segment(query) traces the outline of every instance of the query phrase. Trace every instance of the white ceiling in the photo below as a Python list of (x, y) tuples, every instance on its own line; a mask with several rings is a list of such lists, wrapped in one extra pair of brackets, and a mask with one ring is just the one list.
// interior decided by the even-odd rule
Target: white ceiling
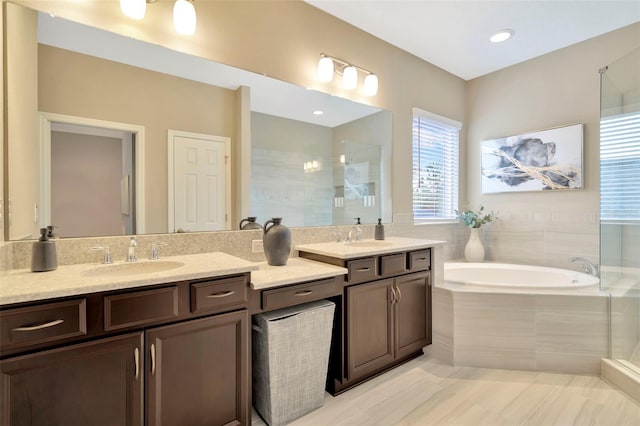
[[(640, 21), (640, 0), (601, 0), (597, 1), (579, 0), (541, 0), (535, 1), (513, 0), (487, 1), (435, 0), (304, 0), (310, 4), (466, 80), (472, 79), (512, 65)], [(513, 29), (516, 33), (510, 40), (497, 44), (489, 42), (489, 37), (497, 31), (506, 28)]]

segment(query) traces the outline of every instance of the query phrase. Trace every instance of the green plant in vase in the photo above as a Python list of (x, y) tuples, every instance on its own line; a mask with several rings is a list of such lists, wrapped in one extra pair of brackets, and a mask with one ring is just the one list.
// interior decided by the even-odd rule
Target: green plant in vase
[(479, 231), (482, 225), (492, 222), (494, 220), (499, 220), (498, 214), (492, 211), (490, 212), (485, 212), (483, 205), (477, 210), (473, 210), (469, 208), (465, 208), (463, 211), (455, 210), (456, 218), (462, 222), (466, 226), (470, 228), (470, 235), (464, 251), (466, 262), (483, 262), (485, 255), (485, 251), (480, 236)]

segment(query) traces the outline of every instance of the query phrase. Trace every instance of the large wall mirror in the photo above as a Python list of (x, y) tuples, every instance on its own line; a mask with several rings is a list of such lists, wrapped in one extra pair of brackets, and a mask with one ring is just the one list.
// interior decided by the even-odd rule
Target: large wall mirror
[[(7, 152), (6, 225), (9, 240), (36, 238), (38, 228), (53, 223), (60, 237), (73, 237), (236, 229), (243, 216), (257, 216), (259, 222), (281, 215), (288, 226), (315, 226), (349, 224), (358, 216), (366, 223), (391, 220), (391, 112), (299, 87), (288, 83), (31, 10), (23, 6), (6, 3)], [(239, 146), (243, 127), (250, 130), (250, 142)], [(190, 169), (192, 163), (204, 163), (206, 168)], [(251, 177), (240, 185), (240, 175)], [(196, 182), (207, 182), (199, 190)]]

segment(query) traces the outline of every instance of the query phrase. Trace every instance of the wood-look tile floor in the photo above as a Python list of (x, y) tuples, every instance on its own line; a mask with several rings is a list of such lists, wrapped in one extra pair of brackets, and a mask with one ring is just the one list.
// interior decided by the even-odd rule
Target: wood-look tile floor
[[(599, 377), (550, 373), (459, 367), (453, 367), (424, 355), (336, 397), (326, 394), (324, 405), (316, 410), (293, 422), (290, 426), (361, 425), (467, 425), (471, 426), (518, 425), (592, 425), (615, 426), (621, 425), (640, 426), (640, 406), (620, 391), (603, 381)], [(266, 424), (253, 410), (253, 426), (262, 426)]]

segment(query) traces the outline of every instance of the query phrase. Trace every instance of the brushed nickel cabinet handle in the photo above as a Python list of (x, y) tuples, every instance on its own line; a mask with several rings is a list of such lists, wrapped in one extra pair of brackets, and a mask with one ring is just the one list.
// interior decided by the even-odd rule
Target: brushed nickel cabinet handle
[(52, 327), (60, 324), (64, 323), (64, 319), (59, 319), (48, 322), (31, 326), (23, 326), (11, 329), (13, 330), (11, 331), (34, 331)]
[(139, 368), (139, 349), (137, 348), (135, 348), (134, 352), (135, 372), (135, 379), (138, 380), (139, 376), (140, 369)]
[(363, 268), (357, 269), (356, 273), (357, 272), (366, 272), (370, 270), (370, 267), (365, 267)]
[(416, 258), (416, 260), (421, 261), (426, 261), (427, 259), (426, 257), (422, 257), (420, 258)]
[(234, 294), (236, 292), (234, 291), (228, 290), (230, 291), (221, 292), (208, 295), (207, 298), (221, 298), (230, 296)]
[(150, 348), (151, 364), (151, 374), (153, 375), (155, 374), (156, 366), (156, 354), (155, 345), (153, 344), (152, 343)]
[(294, 292), (294, 296), (307, 296), (313, 293), (312, 292), (311, 290), (302, 290), (304, 291), (299, 291), (295, 293)]
[(401, 302), (402, 296), (401, 289), (400, 291), (399, 285), (398, 287), (396, 283), (396, 288), (398, 295), (397, 303)]
[(391, 295), (391, 302), (389, 303), (394, 304), (396, 301), (396, 294), (395, 290), (393, 286), (390, 287)]

